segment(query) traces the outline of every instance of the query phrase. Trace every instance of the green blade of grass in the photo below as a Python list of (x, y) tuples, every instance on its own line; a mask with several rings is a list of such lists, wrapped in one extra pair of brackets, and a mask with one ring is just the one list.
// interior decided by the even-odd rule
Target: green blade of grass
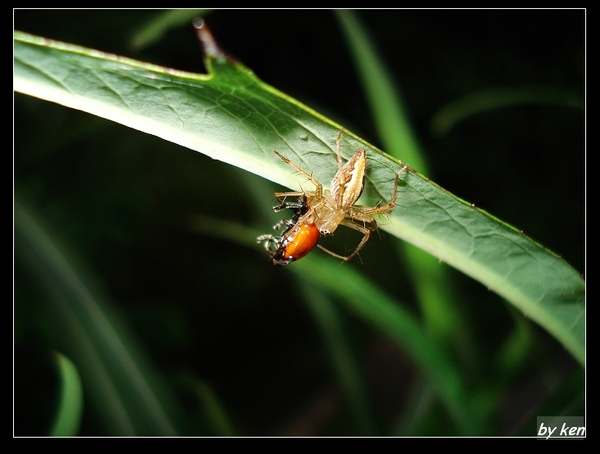
[(495, 88), (471, 93), (446, 105), (438, 111), (432, 120), (432, 133), (438, 136), (442, 136), (446, 134), (457, 124), (471, 116), (515, 105), (532, 104), (541, 104), (557, 106), (565, 108), (577, 109), (583, 111), (585, 103), (577, 93), (556, 87), (528, 87), (504, 88)]
[[(334, 299), (378, 332), (386, 336), (408, 355), (444, 404), (462, 434), (483, 434), (483, 421), (471, 406), (467, 397), (466, 380), (460, 369), (440, 344), (424, 330), (416, 316), (397, 301), (351, 267), (346, 265), (341, 271), (339, 262), (321, 254), (312, 254), (287, 268), (299, 278), (301, 289), (306, 289), (307, 303), (316, 316), (321, 318), (318, 322), (326, 333), (328, 346), (337, 357), (335, 368), (347, 374), (354, 375), (359, 373), (349, 356), (346, 345), (340, 345), (340, 329), (336, 320), (331, 320), (332, 314), (327, 302), (322, 301), (322, 296), (315, 292), (315, 288)], [(261, 249), (252, 239), (256, 238), (257, 233), (237, 224), (204, 216), (197, 216), (191, 226), (197, 232)], [(345, 377), (344, 387), (348, 388), (348, 394), (362, 394), (359, 377)], [(368, 416), (368, 406), (365, 395), (353, 395), (355, 410)], [(365, 421), (371, 427), (375, 424), (371, 421)]]
[[(337, 16), (352, 56), (368, 102), (379, 135), (388, 153), (410, 163), (423, 174), (430, 175), (427, 159), (412, 128), (400, 89), (379, 55), (375, 45), (356, 14), (349, 10), (339, 10)], [(399, 248), (401, 255), (411, 269), (410, 275), (426, 326), (431, 334), (447, 345), (455, 345), (461, 357), (471, 357), (472, 345), (468, 324), (458, 311), (452, 284), (445, 271), (433, 257), (408, 243), (402, 243)]]
[[(319, 256), (311, 256), (309, 260), (295, 263), (294, 272), (300, 277), (341, 298), (347, 308), (356, 313), (369, 324), (390, 338), (411, 357), (446, 406), (462, 433), (475, 434), (482, 434), (481, 420), (468, 403), (465, 385), (466, 381), (455, 364), (451, 361), (441, 346), (432, 339), (422, 328), (416, 317), (361, 275), (349, 267), (345, 268), (343, 273), (336, 273), (337, 263)], [(330, 279), (335, 273), (338, 279)]]
[(61, 436), (73, 436), (78, 434), (81, 421), (81, 417), (83, 408), (83, 393), (81, 380), (76, 367), (71, 360), (62, 354), (57, 352), (55, 356), (60, 373), (61, 381), (61, 393), (59, 401), (59, 407), (56, 418), (50, 431), (50, 435)]
[(368, 394), (368, 389), (360, 368), (360, 364), (350, 346), (351, 342), (344, 328), (341, 314), (325, 292), (320, 291), (321, 286), (317, 286), (303, 278), (302, 292), (305, 296), (305, 300), (321, 332), (331, 360), (333, 368), (344, 392), (352, 415), (358, 431), (362, 435), (379, 435), (379, 431)]
[[(64, 251), (40, 223), (32, 217), (26, 208), (15, 203), (15, 248), (19, 258), (33, 274), (46, 295), (46, 311), (39, 316), (52, 325), (59, 338), (54, 341), (63, 344), (63, 351), (68, 354), (82, 375), (82, 379), (91, 406), (102, 420), (108, 432), (113, 435), (175, 435), (176, 431), (170, 406), (166, 404), (168, 393), (159, 385), (160, 381), (128, 334), (129, 330), (122, 327), (114, 310), (84, 276), (80, 264), (74, 265), (73, 259), (65, 256)], [(53, 430), (62, 430), (65, 421), (59, 421)]]

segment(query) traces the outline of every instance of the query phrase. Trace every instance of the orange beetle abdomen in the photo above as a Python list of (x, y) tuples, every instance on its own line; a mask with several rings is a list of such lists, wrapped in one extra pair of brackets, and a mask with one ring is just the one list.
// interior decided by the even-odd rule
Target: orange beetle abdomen
[(314, 248), (318, 241), (320, 236), (318, 228), (312, 223), (301, 223), (303, 224), (293, 226), (286, 234), (281, 242), (278, 249), (273, 256), (273, 263), (277, 265), (286, 265), (303, 257), (309, 253)]

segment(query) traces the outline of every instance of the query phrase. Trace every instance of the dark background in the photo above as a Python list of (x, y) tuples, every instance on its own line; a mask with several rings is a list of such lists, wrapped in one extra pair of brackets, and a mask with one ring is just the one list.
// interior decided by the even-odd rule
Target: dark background
[[(308, 402), (325, 402), (332, 385), (314, 327), (299, 302), (288, 274), (274, 270), (260, 252), (190, 231), (188, 220), (195, 212), (265, 229), (265, 224), (236, 170), (191, 151), (92, 116), (17, 94), (14, 99), (14, 193), (35, 209), (85, 261), (126, 314), (156, 363), (163, 369), (189, 367), (212, 384), (248, 434), (289, 433), (302, 418)], [(427, 156), (434, 182), (519, 229), (564, 258), (583, 275), (585, 267), (585, 153), (583, 109), (552, 103), (528, 103), (493, 110), (464, 119), (441, 138), (432, 133), (432, 118), (447, 104), (476, 91), (496, 88), (549, 87), (568, 93), (583, 106), (585, 66), (585, 10), (365, 10), (358, 13), (379, 47), (380, 53), (402, 90), (411, 120)], [(254, 71), (263, 80), (336, 121), (381, 148), (350, 57), (332, 10), (219, 10), (204, 16), (220, 45)], [(178, 69), (204, 73), (200, 49), (191, 25), (172, 28), (157, 42), (138, 51), (130, 45), (132, 33), (158, 12), (137, 10), (122, 11), (15, 10), (14, 29)], [(392, 402), (402, 405), (404, 397), (395, 393), (405, 379), (405, 358), (357, 323), (354, 332), (362, 342), (368, 378), (383, 391), (375, 396), (384, 420)], [(494, 319), (495, 333), (486, 323), (484, 341), (493, 345), (501, 336), (508, 319), (503, 301), (455, 271), (451, 273), (467, 304), (474, 302), (473, 318)], [(370, 242), (362, 262), (351, 263), (394, 292), (407, 281), (390, 273), (385, 261), (376, 258), (390, 248), (385, 239)], [(341, 423), (328, 420), (313, 433), (348, 430)], [(93, 419), (86, 415), (83, 433), (98, 433)], [(16, 293), (16, 303), (34, 297), (25, 291)], [(22, 272), (17, 268), (14, 273), (18, 290)], [(34, 336), (25, 329), (22, 339)]]

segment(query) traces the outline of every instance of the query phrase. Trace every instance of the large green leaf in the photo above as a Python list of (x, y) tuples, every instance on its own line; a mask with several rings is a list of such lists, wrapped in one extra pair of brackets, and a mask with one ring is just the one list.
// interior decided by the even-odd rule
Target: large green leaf
[[(335, 142), (340, 126), (260, 81), (249, 69), (216, 55), (206, 59), (209, 75), (190, 74), (21, 33), (15, 32), (14, 56), (15, 89), (20, 92), (97, 115), (163, 138), (295, 189), (309, 185), (274, 156), (271, 150), (276, 149), (327, 184), (336, 169)], [(579, 274), (559, 257), (510, 226), (456, 197), (410, 168), (402, 174), (399, 191), (399, 207), (381, 224), (382, 228), (428, 252), (479, 281), (493, 291), (501, 295), (550, 332), (583, 364), (584, 360), (584, 282)], [(367, 188), (361, 202), (366, 205), (390, 198), (392, 192), (394, 176), (403, 165), (348, 132), (342, 139), (343, 154), (347, 159), (358, 147), (367, 149), (369, 166)]]

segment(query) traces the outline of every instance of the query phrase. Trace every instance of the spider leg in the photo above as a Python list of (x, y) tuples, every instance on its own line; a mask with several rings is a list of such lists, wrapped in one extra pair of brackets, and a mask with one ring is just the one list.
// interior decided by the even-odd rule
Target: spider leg
[[(275, 150), (272, 151), (284, 162), (289, 165), (293, 168), (299, 173), (307, 178), (315, 187), (315, 193), (319, 196), (322, 192), (322, 184), (317, 180), (309, 173), (293, 162)], [(299, 193), (299, 196), (305, 193)]]
[(336, 145), (336, 151), (338, 167), (338, 171), (340, 171), (343, 167), (341, 154), (340, 145), (342, 134), (344, 130), (341, 128), (335, 143)]
[(306, 193), (304, 192), (299, 191), (297, 192), (278, 192), (274, 194), (274, 195), (278, 201), (282, 202), (283, 201), (288, 197), (300, 197)]
[(381, 202), (378, 202), (376, 206), (368, 208), (359, 207), (351, 212), (351, 218), (354, 219), (364, 221), (369, 221), (368, 217), (375, 214), (380, 214), (385, 213), (393, 209), (396, 203), (400, 174), (409, 167), (406, 165), (396, 174), (392, 198), (387, 204), (381, 206)]
[(346, 261), (350, 261), (354, 256), (356, 256), (369, 239), (372, 230), (376, 228), (376, 224), (374, 220), (372, 220), (375, 225), (367, 227), (356, 222), (351, 219), (346, 219), (341, 222), (341, 224), (358, 231), (363, 234), (363, 238), (358, 245), (350, 255), (346, 256), (341, 255), (333, 252), (329, 250), (318, 244), (317, 245), (320, 249), (336, 258)]

